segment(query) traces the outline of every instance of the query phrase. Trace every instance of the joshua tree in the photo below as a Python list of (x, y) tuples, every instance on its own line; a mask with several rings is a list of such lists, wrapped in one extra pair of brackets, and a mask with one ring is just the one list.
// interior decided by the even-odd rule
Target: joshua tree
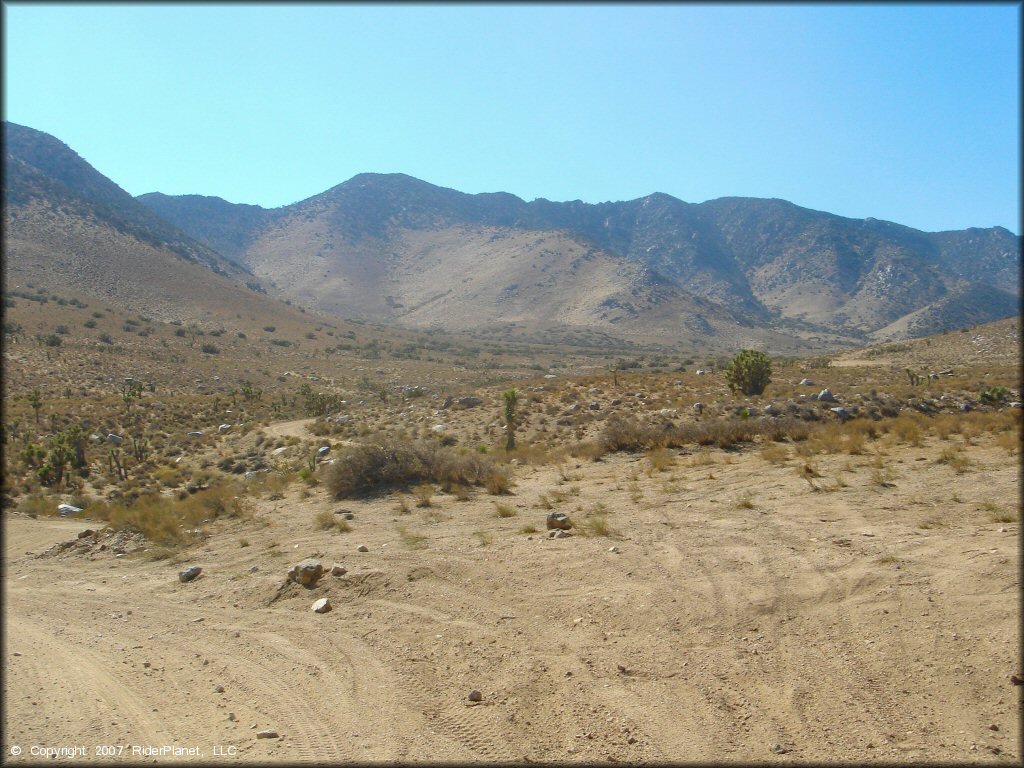
[(131, 378), (126, 378), (121, 388), (121, 395), (126, 407), (126, 414), (130, 412), (132, 402), (141, 396), (142, 388), (142, 384)]
[(42, 397), (38, 387), (32, 390), (28, 397), (28, 401), (35, 413), (35, 420), (38, 425), (39, 419), (39, 413), (42, 406)]
[(517, 409), (519, 394), (517, 389), (513, 387), (505, 391), (502, 396), (504, 405), (504, 414), (506, 429), (506, 450), (509, 451), (513, 450), (515, 446), (515, 431), (517, 424)]

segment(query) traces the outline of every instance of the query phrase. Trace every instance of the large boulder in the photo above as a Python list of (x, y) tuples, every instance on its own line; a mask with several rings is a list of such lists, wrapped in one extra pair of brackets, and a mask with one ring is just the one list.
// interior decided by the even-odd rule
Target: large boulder
[(323, 575), (324, 571), (322, 564), (318, 560), (308, 559), (293, 566), (288, 573), (288, 578), (293, 581), (303, 586), (311, 587), (315, 585)]

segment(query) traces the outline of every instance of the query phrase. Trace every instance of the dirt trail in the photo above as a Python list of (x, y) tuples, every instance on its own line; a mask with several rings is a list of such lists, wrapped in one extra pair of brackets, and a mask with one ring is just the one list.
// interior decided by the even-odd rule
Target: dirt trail
[(312, 435), (307, 428), (315, 422), (315, 418), (306, 418), (296, 420), (272, 423), (261, 429), (269, 439), (295, 437), (310, 439)]
[[(983, 443), (970, 448), (973, 470), (961, 475), (935, 460), (943, 444), (936, 442), (892, 457), (892, 488), (875, 483), (868, 456), (816, 456), (822, 490), (814, 491), (789, 464), (772, 465), (754, 452), (680, 458), (672, 470), (647, 475), (640, 457), (615, 455), (564, 469), (519, 467), (514, 497), (477, 496), (466, 502), (438, 493), (433, 508), (400, 515), (394, 497), (338, 504), (319, 491), (253, 504), (257, 521), (230, 523), (178, 562), (113, 555), (36, 557), (49, 543), (72, 537), (80, 524), (15, 518), (7, 520), (5, 755), (11, 746), (93, 744), (197, 746), (211, 761), (213, 747), (233, 748), (243, 761), (632, 761), (1018, 761), (1018, 691), (1008, 679), (1017, 669), (1018, 524), (994, 522), (985, 508), (1016, 509), (1019, 472), (1004, 450)], [(541, 494), (581, 523), (603, 507), (614, 535), (547, 538)], [(326, 577), (313, 590), (283, 583), (288, 565), (310, 556), (347, 565), (345, 577)], [(313, 522), (318, 511), (354, 511), (351, 533), (323, 532)], [(193, 563), (204, 569), (198, 580), (182, 585), (176, 572)], [(335, 610), (319, 616), (309, 606), (328, 595)], [(279, 739), (256, 739), (263, 727), (278, 731)], [(516, 514), (499, 518), (496, 501)]]

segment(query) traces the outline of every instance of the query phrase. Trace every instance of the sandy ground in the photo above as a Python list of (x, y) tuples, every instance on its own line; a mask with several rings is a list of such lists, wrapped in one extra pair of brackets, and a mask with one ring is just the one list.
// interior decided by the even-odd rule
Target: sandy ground
[[(38, 556), (51, 544), (71, 538), (89, 523), (8, 517), (4, 553), (4, 758), (12, 763), (42, 759), (40, 748), (84, 747), (87, 760), (141, 761), (136, 746), (197, 748), (180, 762), (297, 761), (580, 761), (939, 761), (1020, 762), (1018, 647), (1018, 523), (996, 521), (993, 508), (1018, 515), (1018, 461), (983, 437), (967, 451), (975, 464), (963, 475), (936, 461), (942, 442), (890, 453), (891, 487), (878, 486), (867, 456), (816, 456), (819, 491), (798, 474), (803, 458), (772, 465), (755, 451), (681, 456), (673, 469), (648, 475), (643, 457), (611, 454), (605, 461), (519, 469), (513, 496), (478, 495), (466, 502), (438, 493), (431, 508), (399, 514), (395, 497), (335, 503), (320, 487), (304, 498), (296, 487), (282, 499), (252, 501), (253, 520), (228, 522), (176, 561), (103, 553)], [(603, 504), (613, 535), (548, 538), (541, 493), (581, 523)], [(313, 590), (284, 582), (288, 566), (310, 556), (349, 568), (342, 578), (326, 575)], [(313, 517), (322, 510), (354, 512), (350, 533), (318, 531)], [(204, 569), (197, 581), (180, 583), (177, 571), (193, 563)], [(329, 596), (334, 611), (315, 615), (310, 605)], [(274, 729), (279, 738), (256, 738), (261, 729)], [(113, 747), (114, 757), (97, 757), (99, 747)], [(515, 514), (499, 518), (495, 502)]]

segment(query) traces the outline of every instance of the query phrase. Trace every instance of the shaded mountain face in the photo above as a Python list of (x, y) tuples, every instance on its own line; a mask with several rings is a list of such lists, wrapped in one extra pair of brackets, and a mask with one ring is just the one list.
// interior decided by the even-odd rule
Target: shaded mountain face
[[(530, 277), (538, 269), (558, 286), (563, 301), (588, 304), (574, 284), (579, 276), (532, 251), (525, 233), (558, 233), (559, 242), (546, 251), (563, 254), (579, 248), (619, 264), (619, 286), (662, 287), (662, 301), (704, 299), (730, 322), (795, 331), (828, 328), (854, 339), (877, 334), (938, 332), (959, 317), (993, 320), (1018, 311), (1020, 239), (1001, 227), (929, 234), (890, 222), (848, 219), (773, 199), (723, 198), (693, 205), (660, 193), (627, 202), (593, 204), (539, 200), (528, 203), (507, 193), (467, 195), (399, 174), (362, 174), (295, 205), (270, 210), (226, 204), (215, 198), (145, 196), (142, 201), (193, 236), (224, 251), (301, 301), (386, 321), (449, 324), (458, 317), (468, 324), (499, 319), (483, 305), (494, 296), (421, 306), (411, 315), (408, 298), (423, 291), (459, 296), (458, 285), (500, 259), (512, 285), (524, 296), (542, 284)], [(453, 258), (449, 269), (434, 269), (429, 276), (414, 267), (443, 241), (449, 252), (476, 251), (478, 258)], [(637, 325), (647, 317), (671, 315), (671, 307), (637, 309)], [(518, 244), (515, 248), (486, 249), (480, 238), (502, 238)], [(586, 317), (597, 325), (608, 319), (599, 308)]]
[(98, 172), (64, 144), (44, 133), (5, 122), (3, 238), (5, 288), (32, 283), (76, 296), (91, 297), (158, 320), (211, 320), (218, 317), (234, 317), (242, 305), (270, 314), (295, 311), (253, 291), (259, 287), (252, 273), (227, 260), (159, 216)]
[(9, 122), (4, 122), (4, 211), (26, 211), (36, 204), (100, 224), (155, 248), (165, 249), (188, 261), (203, 264), (215, 273), (227, 276), (240, 274), (238, 267), (228, 263), (212, 248), (189, 235), (154, 212), (96, 170), (66, 145), (48, 134)]

